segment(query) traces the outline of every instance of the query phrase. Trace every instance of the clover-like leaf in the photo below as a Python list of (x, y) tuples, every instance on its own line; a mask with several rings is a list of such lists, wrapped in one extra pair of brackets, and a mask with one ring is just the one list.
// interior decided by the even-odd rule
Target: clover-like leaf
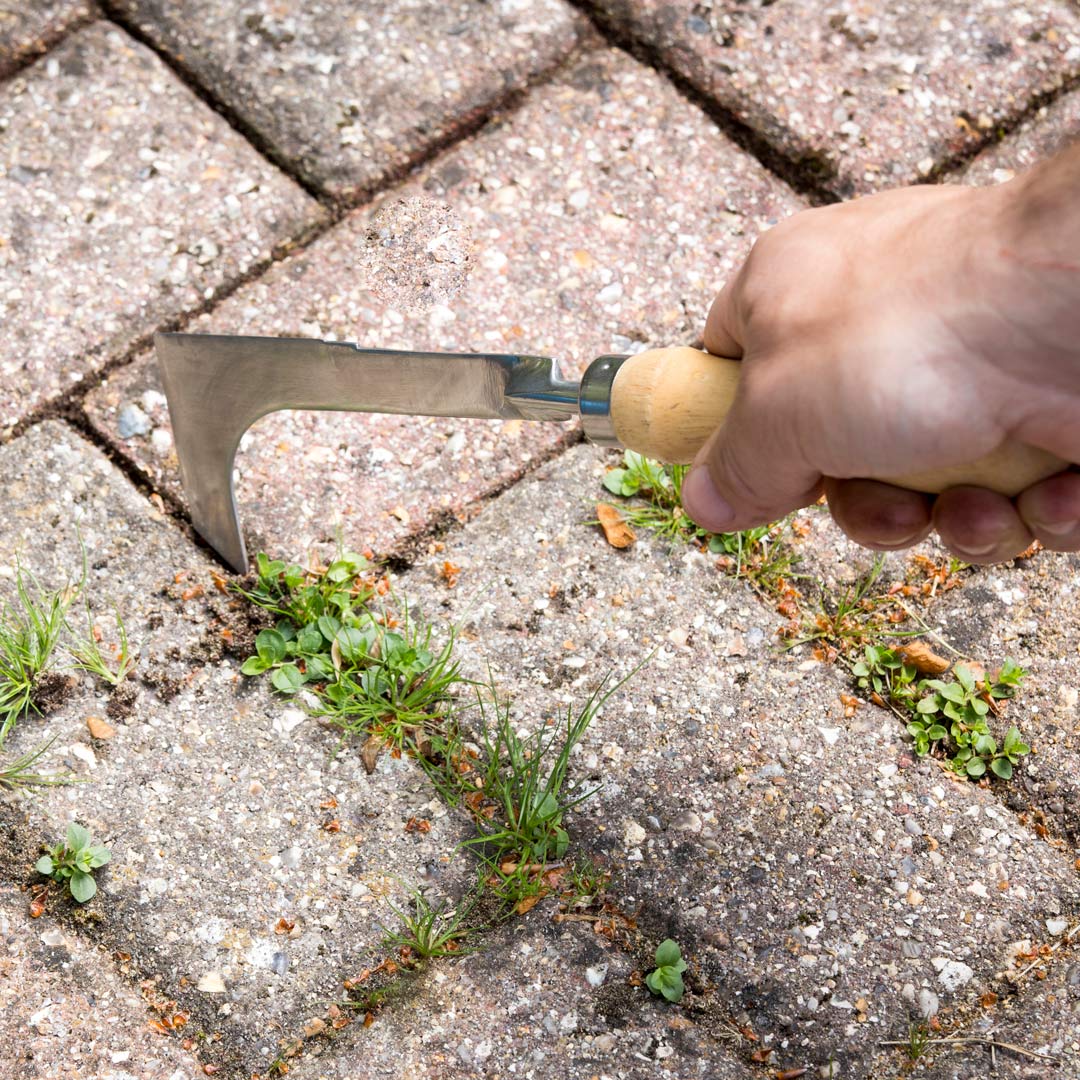
[(258, 656), (253, 656), (246, 659), (241, 668), (241, 673), (246, 676), (254, 676), (263, 673), (271, 666), (270, 662)]
[(655, 961), (658, 967), (663, 967), (675, 965), (681, 958), (681, 951), (679, 945), (671, 938), (665, 940), (656, 948)]
[(66, 832), (66, 846), (69, 851), (76, 852), (90, 845), (91, 835), (84, 827), (72, 821), (68, 826)]
[(53, 860), (50, 856), (46, 855), (40, 858), (35, 864), (35, 868), (38, 873), (47, 876), (52, 876), (55, 867)]
[(92, 876), (88, 873), (77, 870), (72, 874), (69, 884), (69, 888), (72, 896), (78, 903), (84, 903), (90, 900), (97, 892), (97, 885)]
[(1013, 766), (1008, 757), (1002, 756), (993, 758), (990, 764), (991, 770), (999, 777), (1004, 780), (1012, 779), (1013, 771)]
[(283, 635), (276, 629), (264, 629), (257, 635), (255, 643), (258, 657), (270, 665), (281, 662), (285, 657), (287, 649), (286, 641)]
[(274, 671), (271, 677), (271, 682), (275, 689), (284, 694), (292, 694), (298, 692), (305, 680), (304, 676), (294, 664), (286, 664)]

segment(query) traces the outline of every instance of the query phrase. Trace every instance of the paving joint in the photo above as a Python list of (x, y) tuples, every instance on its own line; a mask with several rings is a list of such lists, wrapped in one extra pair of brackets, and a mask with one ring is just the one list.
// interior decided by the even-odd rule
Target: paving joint
[(13, 65), (0, 79), (0, 87), (16, 79), (59, 46), (74, 34), (102, 18), (101, 10), (93, 8), (86, 15), (78, 16), (57, 33), (45, 37), (22, 51), (14, 61)]

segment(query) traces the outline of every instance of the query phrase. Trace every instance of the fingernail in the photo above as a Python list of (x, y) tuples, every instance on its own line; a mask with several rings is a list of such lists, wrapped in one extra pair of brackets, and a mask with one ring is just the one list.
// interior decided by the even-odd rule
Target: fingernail
[(723, 532), (734, 520), (735, 516), (734, 509), (720, 496), (713, 483), (706, 465), (696, 465), (685, 480), (682, 487), (682, 496), (684, 508), (689, 515), (699, 526), (713, 532)]
[(1033, 524), (1035, 533), (1056, 537), (1063, 537), (1072, 535), (1080, 529), (1080, 522), (1073, 520), (1066, 520), (1062, 521), (1041, 521)]
[(966, 545), (962, 547), (953, 545), (954, 552), (962, 559), (969, 556), (975, 558), (983, 557), (994, 551), (998, 545), (994, 543), (983, 545)]

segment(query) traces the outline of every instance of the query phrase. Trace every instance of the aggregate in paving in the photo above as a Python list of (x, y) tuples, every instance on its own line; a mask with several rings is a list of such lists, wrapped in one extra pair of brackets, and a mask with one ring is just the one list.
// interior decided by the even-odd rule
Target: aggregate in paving
[(700, 1077), (712, 1080), (750, 1080), (761, 1075), (743, 1063), (737, 1050), (722, 1044), (678, 1010), (656, 1000), (643, 987), (627, 985), (635, 967), (634, 958), (594, 931), (592, 922), (554, 923), (555, 901), (546, 901), (518, 923), (489, 936), (478, 954), (430, 969), (414, 997), (379, 1014), (371, 1028), (352, 1027), (330, 1046), (313, 1045), (289, 1069), (295, 1080), (354, 1080), (357, 1076), (471, 1080), (524, 1075), (535, 1080), (562, 1080), (567, 1077), (618, 1077), (624, 1080), (680, 1080)]
[[(910, 1017), (963, 1014), (995, 980), (1018, 940), (1048, 941), (1047, 919), (1069, 918), (1077, 910), (1078, 883), (1071, 859), (1036, 836), (999, 798), (999, 788), (958, 782), (933, 762), (918, 760), (893, 715), (864, 704), (848, 719), (839, 695), (850, 687), (840, 671), (813, 661), (804, 651), (776, 654), (769, 643), (775, 617), (742, 583), (722, 577), (705, 555), (640, 539), (629, 552), (616, 552), (587, 525), (605, 466), (596, 451), (580, 446), (504, 495), (401, 581), (417, 605), (463, 620), (462, 653), (478, 675), (490, 666), (500, 687), (512, 696), (523, 727), (534, 726), (586, 693), (607, 670), (623, 672), (653, 654), (648, 666), (604, 708), (574, 763), (601, 791), (573, 820), (575, 843), (613, 867), (613, 897), (654, 943), (673, 936), (692, 960), (694, 995), (687, 1018), (715, 1032), (724, 1023), (751, 1027), (776, 1067), (821, 1069), (834, 1060), (843, 1076), (877, 1076), (877, 1041), (906, 1034)], [(448, 591), (437, 570), (446, 557), (462, 568), (457, 587)]]
[[(305, 251), (279, 264), (190, 327), (197, 332), (293, 335), (354, 340), (364, 346), (525, 353), (560, 357), (574, 376), (594, 356), (692, 340), (700, 334), (710, 301), (762, 231), (803, 205), (788, 189), (735, 147), (663, 79), (618, 52), (592, 54), (559, 82), (535, 91), (521, 109), (447, 155), (407, 188), (389, 194), (373, 210), (357, 212)], [(297, 552), (343, 525), (348, 542), (382, 551), (510, 481), (569, 436), (561, 426), (308, 413), (270, 416), (256, 425), (239, 457), (238, 499), (252, 543), (279, 552)], [(470, 280), (448, 302), (417, 308), (407, 279), (397, 305), (380, 298), (388, 276), (417, 254), (398, 245), (372, 251), (372, 229), (401, 199), (429, 199), (433, 214), (446, 218), (446, 205), (472, 236)], [(91, 422), (162, 491), (180, 498), (175, 454), (153, 358), (148, 355), (110, 377), (86, 402)]]
[(271, 256), (271, 251), (317, 219), (322, 211), (297, 186), (275, 170), (176, 79), (156, 56), (115, 28), (99, 22), (80, 31), (0, 89), (0, 316), (5, 329), (0, 354), (0, 435), (8, 433), (19, 420), (126, 350), (164, 321), (201, 306), (221, 288)]
[(90, 4), (83, 0), (13, 0), (0, 8), (0, 78), (5, 78), (29, 58), (43, 52), (72, 25), (90, 15)]
[(373, 0), (354, 3), (331, 0), (289, 7), (262, 0), (237, 7), (204, 0), (116, 0), (115, 7), (255, 132), (276, 157), (320, 189), (345, 199), (378, 189), (428, 151), (486, 114), (506, 97), (565, 58), (576, 46), (580, 19), (563, 0), (501, 0), (488, 4), (419, 0), (389, 5)]
[(1038, 110), (1024, 125), (1001, 142), (980, 154), (962, 174), (962, 182), (976, 184), (1006, 181), (1028, 168), (1051, 157), (1080, 137), (1080, 93), (1074, 92), (1061, 97), (1050, 105)]
[[(207, 1060), (245, 1077), (271, 1064), (281, 1038), (326, 1015), (329, 1003), (342, 998), (342, 980), (370, 964), (408, 889), (423, 884), (436, 896), (458, 890), (459, 863), (448, 860), (463, 830), (412, 763), (382, 755), (372, 776), (366, 775), (355, 745), (339, 750), (339, 738), (296, 707), (239, 676), (239, 657), (222, 656), (223, 629), (244, 636), (243, 620), (227, 625), (226, 598), (215, 592), (206, 558), (95, 449), (61, 424), (47, 422), (0, 449), (9, 500), (0, 528), (0, 550), (8, 576), (16, 553), (46, 586), (59, 587), (81, 566), (80, 538), (90, 567), (85, 593), (108, 647), (117, 641), (110, 612), (119, 610), (140, 660), (126, 684), (138, 694), (134, 701), (115, 701), (89, 675), (77, 680), (57, 712), (21, 721), (7, 741), (4, 753), (22, 753), (54, 737), (43, 765), (70, 770), (83, 783), (39, 791), (32, 800), (7, 799), (0, 814), (22, 845), (22, 856), (5, 858), (5, 875), (19, 883), (38, 879), (29, 870), (40, 843), (58, 840), (74, 818), (111, 846), (112, 862), (98, 873), (100, 895), (77, 913), (58, 897), (53, 906), (142, 982), (162, 1021), (176, 1014), (161, 1002), (176, 1001), (190, 1031), (223, 1037), (201, 1045)], [(108, 739), (91, 737), (88, 717), (110, 722), (116, 733)], [(429, 832), (405, 829), (410, 817), (430, 822)]]
[(808, 180), (843, 194), (860, 193), (912, 182), (985, 143), (999, 125), (1021, 115), (1036, 98), (1055, 90), (1080, 71), (1080, 11), (1063, 0), (946, 0), (930, 9), (920, 3), (881, 4), (841, 0), (827, 5), (709, 0), (596, 0), (603, 17), (621, 33), (643, 42), (696, 88), (794, 162)]
[(27, 917), (28, 896), (10, 885), (0, 886), (0, 1051), (4, 1076), (24, 1080), (88, 1077), (112, 1080), (194, 1080), (205, 1075), (198, 1061), (174, 1041), (148, 1032), (148, 1008), (136, 989), (110, 969), (106, 958), (76, 933), (47, 916), (33, 921)]

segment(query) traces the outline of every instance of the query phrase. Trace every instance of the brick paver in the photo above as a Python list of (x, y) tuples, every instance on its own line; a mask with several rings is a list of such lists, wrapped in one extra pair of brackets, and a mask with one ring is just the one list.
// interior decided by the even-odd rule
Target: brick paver
[(1042, 160), (1046, 160), (1080, 137), (1080, 92), (1074, 92), (1063, 96), (1050, 105), (1039, 110), (1021, 128), (997, 145), (981, 153), (963, 173), (961, 179), (966, 183), (982, 184), (1005, 181)]
[[(371, 290), (410, 253), (390, 247), (366, 265), (361, 258), (372, 248), (369, 211), (359, 212), (297, 257), (284, 261), (192, 326), (196, 331), (334, 337), (376, 347), (526, 352), (567, 358), (569, 371), (601, 353), (634, 351), (644, 343), (687, 341), (700, 334), (711, 298), (762, 230), (802, 205), (788, 190), (732, 145), (661, 78), (617, 52), (590, 55), (561, 82), (539, 89), (513, 117), (447, 155), (402, 193), (447, 203), (472, 234), (474, 250), (469, 284), (456, 296), (423, 312), (381, 301)], [(240, 460), (239, 499), (255, 542), (290, 552), (329, 536), (342, 520), (353, 543), (366, 542), (381, 550), (512, 479), (567, 435), (555, 426), (424, 420), (339, 414), (279, 414), (258, 423)], [(176, 468), (152, 357), (116, 374), (88, 400), (89, 415), (100, 431), (140, 465), (162, 489), (178, 495)], [(150, 411), (142, 434), (121, 435), (120, 417), (133, 404)]]
[(27, 71), (0, 87), (0, 319), (5, 329), (0, 350), (0, 436), (26, 415), (127, 349), (162, 322), (205, 303), (220, 288), (270, 256), (271, 250), (317, 219), (320, 211), (297, 187), (273, 169), (184, 87), (149, 50), (100, 22), (77, 33)]
[[(20, 811), (9, 805), (2, 818), (31, 848), (60, 838), (73, 817), (110, 843), (113, 857), (84, 925), (108, 954), (123, 952), (133, 977), (153, 980), (154, 1000), (177, 1000), (193, 1031), (226, 1035), (204, 1048), (208, 1061), (237, 1068), (244, 1077), (271, 1064), (281, 1037), (326, 1014), (329, 1003), (342, 996), (341, 981), (371, 963), (386, 926), (396, 924), (390, 906), (418, 884), (454, 892), (471, 864), (451, 856), (463, 829), (410, 761), (383, 755), (371, 777), (364, 772), (355, 741), (342, 748), (336, 729), (325, 729), (289, 702), (238, 676), (239, 657), (221, 656), (227, 628), (239, 643), (245, 627), (223, 625), (224, 602), (210, 581), (208, 561), (90, 445), (61, 424), (47, 422), (0, 449), (0, 467), (11, 478), (0, 533), (6, 573), (16, 552), (46, 586), (59, 587), (79, 568), (81, 540), (91, 568), (84, 595), (111, 643), (110, 611), (120, 612), (140, 662), (128, 682), (138, 697), (122, 707), (90, 678), (79, 682), (59, 711), (45, 719), (26, 717), (4, 743), (4, 758), (56, 738), (44, 764), (71, 769), (84, 783), (42, 790)], [(109, 721), (117, 733), (105, 742), (92, 739), (86, 723), (91, 715)], [(8, 858), (2, 874), (22, 882), (29, 866)], [(409, 816), (430, 821), (430, 832), (406, 831)], [(209, 609), (202, 589), (220, 603)]]
[(964, 154), (988, 139), (1001, 121), (1021, 114), (1036, 95), (1051, 91), (1080, 72), (1080, 10), (1064, 0), (946, 0), (929, 8), (923, 3), (839, 2), (820, 4), (714, 2), (702, 4), (689, 0), (596, 0), (608, 20), (625, 33), (645, 41), (690, 82), (800, 166), (806, 177), (843, 193), (864, 192), (911, 182), (958, 154)]
[(442, 142), (567, 55), (574, 46), (580, 21), (562, 0), (505, 0), (491, 4), (418, 0), (388, 5), (376, 0), (358, 3), (333, 0), (285, 6), (264, 0), (239, 7), (210, 0), (121, 0), (116, 4), (166, 53), (174, 56), (300, 174), (321, 189), (346, 199), (377, 188), (431, 147)]
[(197, 1060), (174, 1040), (150, 1033), (147, 1004), (128, 982), (111, 970), (102, 955), (76, 933), (46, 916), (34, 922), (27, 917), (28, 896), (11, 886), (0, 886), (0, 1074), (12, 1080), (58, 1080), (77, 1077), (98, 1080), (194, 1080), (205, 1076)]
[(5, 78), (28, 58), (43, 52), (68, 28), (78, 21), (90, 17), (91, 6), (88, 0), (7, 0), (0, 9), (0, 78)]

